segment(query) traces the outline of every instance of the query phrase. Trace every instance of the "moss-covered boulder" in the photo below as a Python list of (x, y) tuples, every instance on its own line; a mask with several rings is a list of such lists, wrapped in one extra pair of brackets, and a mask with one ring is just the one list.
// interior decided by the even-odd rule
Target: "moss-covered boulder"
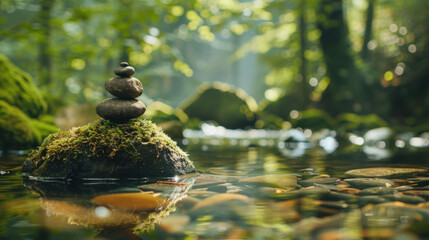
[(325, 128), (329, 129), (333, 129), (335, 125), (335, 121), (330, 115), (325, 112), (321, 110), (315, 109), (311, 109), (300, 112), (298, 118), (292, 120), (293, 127), (297, 127), (306, 128), (314, 130), (317, 130)]
[(10, 150), (24, 149), (36, 146), (41, 143), (43, 138), (52, 133), (57, 131), (57, 129), (52, 121), (47, 121), (46, 115), (42, 115), (47, 111), (47, 105), (41, 93), (32, 80), (30, 76), (11, 63), (5, 56), (0, 54), (0, 145), (0, 149), (7, 151)]
[(364, 131), (376, 128), (385, 127), (389, 126), (388, 125), (388, 124), (376, 114), (364, 115), (363, 116), (352, 113), (345, 113), (338, 115), (336, 118), (338, 129), (348, 132), (353, 131)]
[(0, 149), (7, 151), (8, 150), (15, 150), (31, 148), (40, 144), (45, 137), (58, 130), (54, 125), (47, 120), (47, 117), (41, 115), (39, 119), (30, 118), (18, 108), (0, 100)]
[(159, 127), (147, 120), (135, 120), (120, 125), (107, 120), (97, 120), (91, 124), (68, 131), (61, 131), (46, 138), (38, 150), (32, 152), (24, 163), (23, 171), (35, 176), (46, 177), (59, 177), (69, 179), (96, 178), (123, 178), (166, 177), (195, 172), (195, 168), (187, 156)]
[(227, 84), (217, 82), (213, 84), (206, 84), (200, 87), (196, 94), (182, 104), (180, 108), (191, 118), (195, 118), (204, 121), (214, 121), (223, 126), (231, 129), (251, 127), (254, 125), (255, 117), (255, 112), (257, 108), (257, 105), (254, 99), (249, 96), (242, 90), (236, 89)]
[(34, 128), (32, 122), (28, 116), (22, 112), (19, 108), (12, 106), (5, 102), (0, 100), (0, 149), (15, 149), (28, 148), (38, 143), (41, 137), (39, 132)]
[(28, 116), (35, 118), (42, 114), (46, 112), (47, 108), (47, 104), (38, 88), (35, 85), (31, 77), (8, 60), (6, 56), (0, 54), (0, 82), (2, 87), (0, 89), (0, 99), (12, 106), (16, 106), (17, 107)]

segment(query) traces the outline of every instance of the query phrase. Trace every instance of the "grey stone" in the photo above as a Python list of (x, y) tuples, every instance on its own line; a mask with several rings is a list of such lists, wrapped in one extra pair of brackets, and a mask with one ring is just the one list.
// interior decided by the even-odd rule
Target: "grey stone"
[(143, 92), (143, 87), (141, 83), (138, 79), (131, 77), (116, 77), (118, 78), (113, 78), (109, 80), (105, 83), (105, 88), (108, 92), (117, 97), (123, 99), (132, 99), (136, 98), (142, 94)]
[(119, 123), (126, 122), (132, 118), (136, 118), (142, 115), (146, 110), (146, 106), (141, 102), (135, 99), (131, 100), (125, 100), (114, 98), (112, 99), (108, 99), (103, 101), (97, 105), (96, 110), (97, 114), (101, 117), (108, 120)]
[(120, 66), (114, 69), (114, 73), (118, 76), (123, 77), (128, 77), (132, 76), (135, 72), (135, 69), (126, 62), (121, 62)]

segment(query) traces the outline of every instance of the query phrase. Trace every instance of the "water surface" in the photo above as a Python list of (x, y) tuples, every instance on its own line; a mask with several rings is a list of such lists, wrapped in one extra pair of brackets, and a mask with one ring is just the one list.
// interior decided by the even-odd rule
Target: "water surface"
[[(348, 145), (329, 153), (321, 147), (300, 148), (288, 148), (276, 143), (257, 144), (236, 142), (232, 144), (209, 143), (198, 141), (185, 141), (185, 147), (200, 174), (168, 179), (144, 179), (138, 182), (110, 180), (88, 180), (82, 183), (69, 185), (55, 179), (42, 182), (32, 181), (22, 177), (20, 167), (25, 157), (21, 155), (2, 156), (0, 162), (0, 239), (7, 239), (185, 239), (235, 239), (239, 238), (254, 239), (393, 239), (426, 239), (429, 231), (423, 227), (429, 223), (428, 186), (427, 175), (394, 178), (388, 193), (377, 193), (367, 196), (352, 191), (364, 191), (358, 188), (344, 185), (344, 172), (353, 169), (372, 167), (396, 167), (429, 168), (428, 149), (392, 149), (381, 157), (374, 157), (374, 152), (364, 151), (362, 146)], [(405, 196), (406, 189), (420, 192), (409, 199), (398, 201), (391, 196)], [(276, 175), (267, 179), (260, 176)]]

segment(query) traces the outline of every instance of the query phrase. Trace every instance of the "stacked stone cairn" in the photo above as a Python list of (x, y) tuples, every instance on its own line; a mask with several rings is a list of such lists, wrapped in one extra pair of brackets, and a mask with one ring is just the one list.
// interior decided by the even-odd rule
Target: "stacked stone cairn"
[(105, 89), (117, 98), (107, 99), (99, 103), (96, 107), (96, 113), (101, 117), (116, 123), (125, 123), (134, 118), (137, 118), (146, 112), (146, 107), (144, 103), (136, 99), (139, 96), (143, 93), (143, 87), (141, 82), (137, 78), (131, 77), (135, 72), (135, 69), (126, 62), (121, 62), (119, 67), (117, 67), (113, 72), (118, 76), (109, 80), (105, 84)]

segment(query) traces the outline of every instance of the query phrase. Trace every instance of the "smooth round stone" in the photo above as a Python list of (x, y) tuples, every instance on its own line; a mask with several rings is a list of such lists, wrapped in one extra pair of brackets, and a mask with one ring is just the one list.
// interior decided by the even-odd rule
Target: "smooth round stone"
[(120, 66), (114, 69), (114, 73), (118, 76), (123, 77), (128, 77), (132, 76), (135, 72), (135, 69), (126, 62), (121, 62)]
[(386, 178), (409, 176), (426, 173), (428, 170), (424, 169), (412, 168), (399, 168), (381, 167), (377, 167), (375, 168), (370, 168), (356, 169), (348, 171), (344, 174), (348, 177), (369, 177)]
[(116, 98), (108, 99), (101, 102), (97, 105), (96, 109), (96, 113), (101, 117), (108, 120), (119, 123), (126, 122), (132, 118), (136, 118), (142, 115), (146, 110), (146, 106), (141, 102), (135, 99), (129, 100), (124, 100)]
[(142, 94), (143, 92), (143, 88), (142, 83), (138, 79), (131, 77), (132, 78), (126, 77), (116, 77), (118, 78), (113, 78), (109, 80), (105, 83), (105, 88), (108, 92), (117, 97), (123, 99), (132, 99), (136, 98)]
[(344, 181), (354, 188), (362, 189), (374, 187), (392, 187), (394, 184), (394, 182), (390, 180), (386, 179), (368, 178), (355, 178), (351, 179), (344, 179)]

